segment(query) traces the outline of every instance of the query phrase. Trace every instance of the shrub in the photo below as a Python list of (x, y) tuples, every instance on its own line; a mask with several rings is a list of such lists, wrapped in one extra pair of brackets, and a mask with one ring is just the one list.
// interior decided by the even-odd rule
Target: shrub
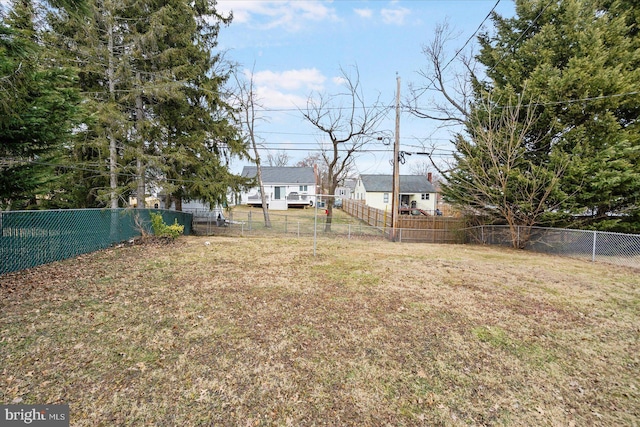
[(161, 214), (155, 213), (151, 213), (151, 222), (154, 235), (158, 237), (168, 237), (172, 239), (176, 238), (184, 232), (184, 225), (179, 225), (176, 218), (173, 225), (167, 225), (164, 221)]

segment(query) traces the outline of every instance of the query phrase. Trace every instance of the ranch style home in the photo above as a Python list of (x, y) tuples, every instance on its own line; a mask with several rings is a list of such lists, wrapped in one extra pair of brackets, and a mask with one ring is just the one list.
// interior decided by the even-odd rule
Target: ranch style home
[[(420, 209), (431, 215), (436, 214), (437, 190), (425, 175), (400, 175), (399, 196), (401, 209)], [(372, 175), (360, 175), (356, 183), (354, 191), (354, 199), (359, 200), (363, 200), (365, 204), (371, 207), (391, 212), (392, 206), (392, 197), (393, 175)]]
[[(261, 167), (263, 184), (269, 210), (286, 210), (291, 207), (305, 207), (314, 205), (316, 197), (317, 172), (314, 167)], [(241, 194), (238, 203), (257, 207), (262, 205), (259, 186), (256, 186)], [(257, 178), (257, 166), (244, 166), (241, 175), (247, 178)]]

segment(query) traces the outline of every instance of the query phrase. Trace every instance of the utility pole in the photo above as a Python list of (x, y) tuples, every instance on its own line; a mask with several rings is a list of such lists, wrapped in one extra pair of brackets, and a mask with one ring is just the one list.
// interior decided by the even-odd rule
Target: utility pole
[(392, 202), (392, 217), (391, 240), (396, 242), (397, 219), (399, 211), (399, 155), (400, 133), (400, 97), (401, 81), (400, 76), (397, 76), (396, 112), (395, 135), (394, 149), (393, 166)]

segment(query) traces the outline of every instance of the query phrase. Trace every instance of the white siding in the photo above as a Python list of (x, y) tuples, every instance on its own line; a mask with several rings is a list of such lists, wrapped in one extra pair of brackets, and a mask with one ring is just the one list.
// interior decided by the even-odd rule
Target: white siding
[[(315, 184), (289, 184), (284, 183), (280, 184), (272, 184), (264, 185), (264, 190), (271, 209), (271, 204), (275, 196), (275, 187), (280, 187), (284, 189), (283, 195), (281, 197), (286, 203), (286, 198), (290, 193), (294, 192), (301, 196), (307, 196), (307, 199), (315, 203)], [(259, 191), (259, 187), (254, 187), (245, 192), (241, 193), (241, 204), (249, 204), (249, 196), (254, 196), (251, 200), (252, 203), (260, 203)], [(286, 204), (284, 208), (280, 202), (278, 206), (272, 208), (279, 210), (286, 209)], [(308, 191), (300, 190), (301, 185), (306, 185)]]
[(366, 191), (362, 183), (362, 179), (358, 179), (354, 190), (354, 199), (357, 200), (364, 200)]
[[(359, 200), (364, 200), (367, 205), (377, 209), (391, 211), (392, 207), (392, 194), (390, 190), (388, 193), (388, 198), (386, 202), (384, 196), (385, 192), (367, 192), (364, 186), (361, 178), (358, 178), (354, 191), (354, 199)], [(411, 207), (411, 202), (416, 201), (415, 207), (426, 211), (431, 214), (435, 213), (436, 205), (437, 193), (429, 193), (429, 200), (422, 200), (422, 194), (418, 193), (413, 194), (401, 193), (400, 197), (400, 201), (408, 199), (408, 206)]]
[[(365, 202), (367, 205), (377, 209), (386, 210), (390, 212), (392, 208), (392, 194), (388, 192), (388, 203), (384, 202), (384, 192), (367, 192), (366, 195)], [(416, 201), (416, 208), (424, 210), (431, 214), (436, 210), (436, 193), (429, 193), (429, 200), (422, 200), (422, 194), (417, 193), (415, 194), (402, 194), (402, 196), (409, 196), (409, 207), (411, 207), (411, 202)]]
[(388, 192), (388, 201), (386, 204), (384, 201), (384, 193), (377, 193), (367, 192), (366, 194), (365, 203), (369, 206), (377, 209), (384, 210), (391, 212), (392, 206), (392, 194)]

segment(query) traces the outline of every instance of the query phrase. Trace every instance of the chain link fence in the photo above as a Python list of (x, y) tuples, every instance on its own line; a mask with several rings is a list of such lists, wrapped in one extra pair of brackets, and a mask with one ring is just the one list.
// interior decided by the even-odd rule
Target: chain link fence
[(528, 250), (564, 256), (633, 267), (640, 268), (640, 235), (583, 230), (561, 229), (538, 227), (533, 227), (529, 229), (525, 227), (517, 227), (512, 233), (508, 226), (485, 225), (468, 229), (468, 242), (511, 247), (514, 240), (518, 246)]
[(173, 224), (177, 218), (179, 224), (185, 225), (184, 234), (190, 234), (192, 216), (186, 213), (164, 210), (142, 209), (138, 210), (124, 209), (81, 209), (77, 210), (31, 211), (16, 211), (0, 212), (0, 274), (20, 270), (106, 248), (113, 244), (128, 240), (141, 234), (141, 228), (150, 233), (150, 212), (161, 213), (166, 224)]
[[(219, 235), (250, 236), (275, 235), (293, 237), (305, 237), (316, 236), (382, 240), (391, 238), (389, 228), (368, 225), (360, 220), (335, 218), (330, 231), (325, 231), (326, 216), (318, 214), (317, 223), (313, 217), (303, 218), (272, 215), (271, 228), (265, 228), (261, 215), (236, 215), (235, 219), (225, 217), (218, 212), (199, 212), (194, 214), (164, 210), (146, 209), (137, 210), (125, 209), (84, 209), (80, 210), (26, 211), (0, 212), (0, 274), (16, 271), (98, 250), (140, 235), (140, 228), (150, 233), (150, 212), (160, 213), (167, 224), (173, 224), (176, 219), (185, 227), (184, 234)], [(592, 231), (535, 227), (530, 229), (522, 227), (511, 232), (508, 226), (480, 226), (461, 230), (462, 241), (511, 247), (514, 239), (517, 245), (533, 251), (640, 268), (640, 235)], [(398, 229), (396, 238), (400, 242), (411, 242), (411, 232), (416, 230)], [(438, 233), (443, 230), (425, 230)]]
[[(466, 229), (460, 226), (465, 223), (454, 218), (452, 227), (442, 227), (442, 218), (430, 217), (436, 221), (434, 228), (429, 222), (426, 228), (402, 227), (396, 229), (395, 238), (392, 232), (390, 222), (375, 222), (371, 225), (364, 220), (342, 214), (333, 216), (330, 230), (327, 230), (325, 209), (321, 209), (317, 215), (317, 223), (312, 215), (305, 216), (280, 214), (270, 214), (271, 227), (265, 227), (264, 219), (260, 212), (243, 212), (226, 218), (221, 210), (192, 212), (194, 216), (193, 223), (194, 233), (201, 235), (258, 236), (271, 236), (307, 237), (315, 235), (325, 237), (341, 237), (348, 238), (394, 240), (398, 242), (414, 243), (464, 243), (466, 239)], [(405, 224), (412, 224), (411, 220), (416, 218), (403, 218)]]
[(317, 219), (312, 215), (306, 216), (270, 214), (271, 228), (265, 227), (264, 219), (260, 212), (244, 212), (227, 218), (218, 211), (204, 212), (194, 212), (193, 225), (194, 233), (201, 235), (259, 236), (268, 236), (309, 237), (315, 234), (327, 237), (368, 238), (385, 238), (385, 227), (378, 227), (370, 226), (353, 218), (334, 217), (329, 231), (325, 231), (325, 222), (327, 218), (322, 208), (317, 215)]

